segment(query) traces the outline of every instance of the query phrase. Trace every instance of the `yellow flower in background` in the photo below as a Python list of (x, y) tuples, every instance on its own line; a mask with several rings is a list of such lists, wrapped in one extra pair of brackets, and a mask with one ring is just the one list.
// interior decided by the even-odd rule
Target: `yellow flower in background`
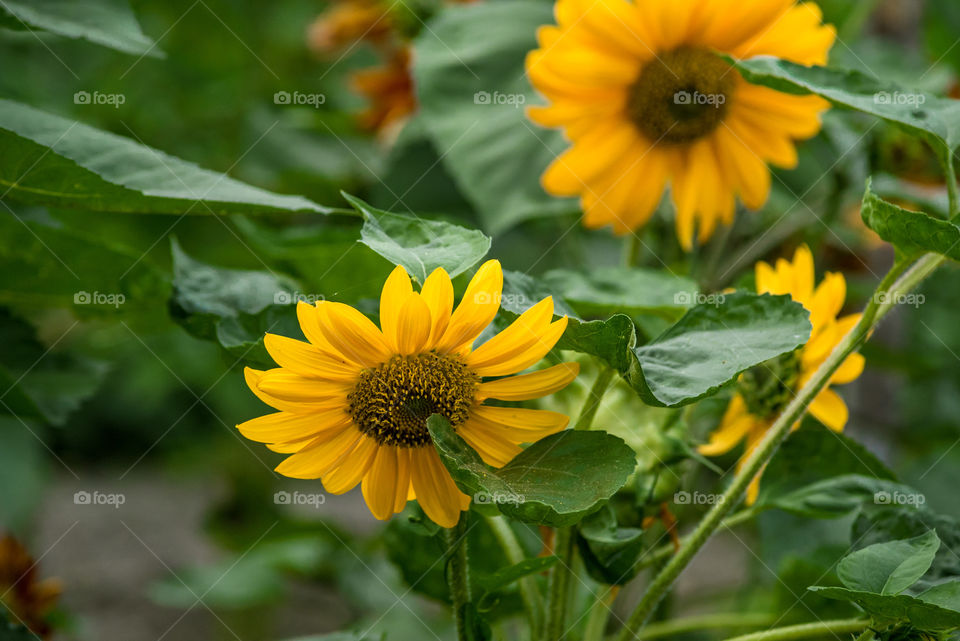
[(823, 64), (835, 39), (834, 27), (822, 24), (821, 9), (811, 1), (796, 5), (793, 0), (560, 0), (555, 5), (556, 24), (538, 29), (539, 48), (528, 55), (525, 68), (533, 85), (550, 103), (527, 110), (531, 119), (546, 127), (561, 127), (572, 145), (548, 167), (541, 179), (545, 191), (556, 196), (580, 196), (586, 227), (596, 228), (611, 224), (615, 233), (625, 234), (646, 224), (669, 185), (678, 236), (684, 249), (691, 250), (695, 235), (701, 243), (711, 236), (718, 222), (732, 223), (737, 195), (751, 209), (761, 208), (769, 195), (771, 176), (767, 163), (790, 169), (798, 164), (794, 141), (814, 136), (821, 127), (820, 116), (829, 104), (819, 97), (790, 95), (747, 83), (719, 54), (741, 59), (765, 54), (804, 64)]
[(565, 387), (579, 372), (577, 363), (564, 363), (528, 374), (509, 376), (537, 364), (562, 336), (568, 318), (553, 321), (553, 300), (548, 297), (529, 309), (505, 329), (474, 349), (474, 342), (493, 320), (499, 308), (503, 279), (499, 261), (487, 261), (473, 277), (455, 310), (452, 282), (442, 267), (434, 271), (416, 293), (404, 268), (399, 265), (386, 280), (380, 300), (380, 328), (353, 307), (334, 302), (300, 303), (297, 309), (301, 328), (309, 343), (267, 333), (264, 345), (280, 367), (266, 371), (245, 369), (247, 383), (256, 396), (279, 412), (238, 424), (241, 434), (278, 452), (291, 454), (275, 470), (286, 476), (304, 479), (321, 478), (327, 491), (339, 495), (360, 484), (365, 501), (375, 517), (382, 520), (402, 510), (408, 500), (416, 498), (427, 515), (442, 527), (453, 527), (471, 500), (457, 488), (433, 446), (425, 421), (434, 413), (444, 415), (460, 435), (489, 464), (499, 468), (521, 451), (520, 446), (566, 428), (568, 416), (550, 411), (485, 405), (484, 400), (522, 401), (545, 396)]
[(39, 575), (38, 561), (34, 560), (26, 548), (13, 535), (0, 535), (0, 629), (5, 630), (7, 625), (5, 621), (26, 626), (38, 639), (49, 639), (53, 631), (48, 620), (63, 589), (61, 581), (53, 578), (41, 579)]
[[(773, 267), (762, 261), (755, 268), (757, 293), (787, 294), (810, 312), (811, 336), (805, 345), (794, 352), (778, 357), (744, 372), (737, 383), (736, 390), (718, 428), (711, 436), (710, 441), (699, 448), (700, 453), (711, 456), (727, 453), (745, 438), (746, 450), (738, 465), (742, 465), (785, 406), (807, 382), (836, 346), (860, 319), (860, 313), (837, 318), (846, 298), (846, 283), (841, 273), (827, 273), (820, 284), (814, 288), (815, 275), (813, 257), (808, 247), (802, 246), (796, 250), (792, 263), (782, 258)], [(838, 432), (842, 431), (848, 419), (848, 409), (843, 400), (829, 385), (849, 383), (859, 377), (864, 368), (865, 360), (861, 354), (855, 353), (847, 357), (809, 407), (810, 413), (828, 428)], [(758, 496), (760, 474), (750, 484), (747, 501), (752, 504)]]

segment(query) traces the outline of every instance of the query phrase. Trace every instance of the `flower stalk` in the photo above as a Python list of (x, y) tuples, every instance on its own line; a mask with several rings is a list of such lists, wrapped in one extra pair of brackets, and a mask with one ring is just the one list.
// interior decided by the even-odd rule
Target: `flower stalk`
[(458, 641), (466, 641), (470, 638), (466, 626), (465, 610), (470, 601), (469, 565), (466, 522), (469, 512), (464, 512), (455, 526), (444, 530), (447, 547), (447, 578), (452, 604)]
[[(844, 634), (862, 632), (855, 641), (868, 641), (873, 633), (868, 627), (870, 623), (869, 619), (856, 618), (854, 619), (834, 620), (788, 626), (743, 635), (727, 639), (727, 641), (792, 641), (810, 638), (821, 638), (831, 636), (838, 637)], [(650, 638), (646, 633), (643, 638)]]

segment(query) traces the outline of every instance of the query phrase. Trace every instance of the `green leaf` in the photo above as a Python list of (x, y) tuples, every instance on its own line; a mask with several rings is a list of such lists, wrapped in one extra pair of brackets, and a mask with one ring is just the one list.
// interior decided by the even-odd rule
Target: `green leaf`
[(943, 160), (950, 158), (951, 152), (960, 142), (960, 102), (916, 91), (909, 91), (856, 71), (835, 69), (813, 66), (809, 67), (766, 56), (742, 60), (731, 60), (746, 80), (788, 93), (799, 94), (813, 93), (830, 101), (835, 105), (860, 111), (883, 119), (927, 141)]
[(549, 197), (540, 186), (539, 177), (551, 161), (567, 146), (559, 131), (544, 130), (526, 119), (524, 107), (538, 101), (524, 73), (524, 58), (536, 45), (535, 34), (537, 27), (554, 22), (551, 4), (529, 0), (517, 0), (507, 3), (482, 3), (448, 7), (422, 31), (415, 44), (413, 72), (422, 119), (450, 172), (481, 215), (487, 230), (494, 234), (530, 217), (577, 212), (578, 207), (573, 200)]
[(635, 358), (625, 376), (644, 401), (654, 406), (673, 407), (689, 404), (714, 393), (747, 369), (802, 346), (809, 338), (811, 328), (806, 309), (786, 296), (757, 295), (746, 291), (717, 296), (714, 304), (702, 303), (689, 310), (677, 323), (651, 342), (631, 350)]
[(95, 232), (81, 231), (52, 221), (0, 210), (0, 236), (5, 241), (0, 244), (0, 302), (31, 308), (64, 307), (81, 317), (127, 314), (156, 311), (169, 295), (168, 277), (144, 259), (140, 253), (127, 248), (113, 245)]
[(635, 358), (631, 349), (636, 345), (636, 328), (632, 319), (624, 314), (617, 314), (608, 319), (585, 322), (573, 319), (568, 322), (568, 327), (556, 347), (562, 350), (570, 350), (595, 356), (616, 370), (622, 373), (628, 371)]
[(483, 574), (473, 577), (473, 582), (483, 592), (477, 602), (478, 606), (482, 611), (485, 605), (492, 599), (496, 597), (497, 593), (520, 579), (530, 575), (541, 573), (551, 567), (560, 559), (556, 555), (528, 558), (523, 560), (518, 563), (501, 568), (490, 574)]
[(188, 332), (200, 338), (218, 342), (236, 359), (272, 367), (273, 362), (263, 346), (263, 335), (268, 332), (294, 337), (301, 337), (295, 309), (299, 289), (294, 281), (284, 276), (261, 271), (227, 269), (208, 265), (192, 258), (183, 251), (176, 239), (171, 239), (174, 275), (171, 314)]
[(384, 633), (373, 635), (356, 632), (351, 632), (339, 631), (328, 633), (288, 639), (284, 641), (386, 641), (386, 637)]
[(803, 516), (815, 518), (834, 518), (848, 514), (866, 502), (888, 500), (891, 496), (914, 494), (915, 490), (905, 485), (873, 477), (851, 474), (826, 478), (782, 495), (772, 497), (761, 505), (779, 509)]
[[(0, 416), (0, 439), (3, 443), (0, 453), (0, 487), (4, 487), (4, 499), (0, 504), (0, 521), (8, 532), (26, 532), (33, 522), (37, 506), (37, 497), (41, 495), (52, 459), (44, 446), (42, 426), (9, 416)], [(8, 390), (5, 380), (0, 385), (0, 389)], [(9, 394), (2, 399), (7, 404)], [(0, 413), (6, 409), (0, 404)]]
[(609, 585), (624, 585), (635, 577), (638, 571), (637, 562), (644, 549), (643, 530), (639, 528), (620, 527), (613, 509), (608, 505), (583, 520), (578, 529), (578, 546), (588, 572), (594, 579)]
[(503, 270), (504, 284), (501, 299), (501, 309), (515, 315), (519, 315), (540, 301), (549, 296), (553, 297), (555, 316), (566, 316), (571, 319), (578, 319), (577, 315), (570, 307), (558, 291), (547, 284), (525, 273), (508, 270)]
[(491, 239), (480, 231), (472, 230), (447, 222), (421, 219), (415, 215), (402, 215), (379, 210), (352, 196), (343, 195), (364, 218), (360, 241), (394, 264), (402, 265), (421, 285), (433, 270), (439, 267), (444, 268), (452, 278), (467, 270), (482, 259), (490, 249)]
[(5, 198), (60, 208), (116, 212), (120, 213), (207, 214), (296, 212), (328, 213), (332, 210), (298, 196), (277, 195), (242, 183), (217, 172), (209, 171), (128, 139), (15, 102), (0, 99), (0, 145), (5, 151), (0, 157), (0, 187)]
[(930, 567), (941, 544), (936, 532), (932, 530), (925, 534), (911, 539), (878, 543), (859, 550), (842, 559), (838, 566), (838, 574), (842, 583), (850, 589), (889, 595), (899, 594), (908, 588), (921, 578)]
[(696, 283), (689, 279), (658, 270), (637, 268), (607, 267), (587, 272), (563, 269), (550, 271), (543, 276), (544, 281), (575, 306), (580, 313), (586, 315), (605, 315), (618, 312), (633, 314), (655, 314), (674, 321), (697, 302), (699, 295)]
[[(896, 595), (884, 595), (871, 592), (835, 587), (812, 586), (808, 589), (827, 598), (854, 602), (873, 617), (874, 621), (882, 625), (907, 622), (920, 631), (945, 631), (960, 627), (960, 612), (942, 607), (935, 603), (929, 603), (920, 598), (902, 594)], [(932, 595), (936, 599), (940, 595)]]
[(921, 212), (909, 211), (882, 199), (873, 192), (871, 183), (868, 181), (861, 208), (861, 215), (864, 223), (884, 240), (893, 244), (908, 256), (926, 252), (934, 252), (955, 260), (960, 260), (960, 227), (951, 222)]
[(70, 38), (80, 38), (130, 54), (163, 58), (163, 53), (153, 40), (143, 34), (126, 0), (87, 0), (83, 2), (64, 0), (5, 0), (0, 6), (0, 21), (16, 28), (36, 28)]
[(428, 421), (428, 426), (441, 459), (460, 489), (480, 503), (486, 502), (495, 504), (503, 514), (524, 522), (560, 527), (572, 525), (599, 508), (626, 483), (636, 464), (635, 453), (621, 439), (600, 431), (580, 431), (566, 430), (542, 439), (528, 447), (500, 469), (493, 469), (483, 463), (478, 454), (465, 443), (443, 417), (434, 414)]

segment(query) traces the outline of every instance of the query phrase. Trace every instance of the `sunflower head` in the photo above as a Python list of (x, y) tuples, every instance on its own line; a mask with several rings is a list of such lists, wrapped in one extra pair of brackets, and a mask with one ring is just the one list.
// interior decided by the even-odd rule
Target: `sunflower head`
[(833, 27), (821, 24), (822, 14), (816, 3), (774, 0), (556, 0), (556, 25), (543, 26), (538, 32), (539, 48), (529, 53), (525, 68), (532, 83), (549, 104), (527, 110), (531, 119), (544, 126), (562, 128), (571, 145), (541, 176), (545, 191), (559, 196), (580, 196), (586, 227), (611, 226), (622, 235), (646, 224), (668, 187), (674, 207), (678, 238), (686, 250), (710, 237), (719, 222), (732, 223), (737, 197), (749, 208), (760, 208), (767, 199), (771, 179), (768, 164), (789, 168), (797, 164), (795, 141), (815, 135), (828, 103), (819, 97), (789, 95), (747, 83), (721, 55), (741, 59), (766, 54), (805, 64), (823, 64), (836, 36)]
[(554, 321), (552, 298), (545, 298), (525, 312), (503, 331), (475, 347), (476, 340), (497, 314), (502, 290), (502, 270), (498, 261), (488, 261), (476, 273), (455, 309), (452, 281), (442, 267), (434, 271), (416, 292), (402, 265), (393, 270), (381, 291), (379, 327), (354, 308), (336, 302), (299, 303), (298, 318), (307, 342), (266, 334), (265, 345), (280, 367), (267, 371), (245, 370), (250, 390), (278, 412), (237, 425), (242, 434), (288, 456), (276, 470), (293, 478), (321, 478), (328, 492), (340, 494), (361, 484), (363, 495), (374, 516), (382, 520), (403, 509), (408, 500), (416, 498), (430, 519), (446, 527), (453, 526), (471, 499), (460, 493), (434, 449), (426, 422), (434, 413), (444, 416), (464, 440), (490, 465), (502, 466), (521, 451), (520, 447), (564, 428), (569, 418), (556, 412), (486, 404), (487, 400), (523, 401), (542, 397), (565, 387), (579, 373), (577, 363), (564, 363), (519, 376), (509, 376), (535, 365), (556, 344), (567, 325), (566, 317)]
[[(718, 428), (698, 451), (706, 455), (719, 455), (731, 450), (744, 439), (747, 449), (741, 459), (741, 465), (760, 441), (772, 423), (861, 317), (858, 313), (837, 318), (845, 302), (846, 290), (845, 279), (840, 273), (827, 273), (816, 287), (813, 257), (808, 247), (802, 245), (796, 251), (792, 260), (780, 259), (773, 266), (765, 262), (758, 263), (755, 270), (757, 292), (788, 296), (808, 310), (812, 327), (810, 339), (799, 349), (767, 361), (743, 373), (737, 381), (736, 390)], [(842, 398), (827, 385), (815, 398), (808, 409), (815, 418), (834, 431), (842, 431), (848, 419), (848, 410)], [(830, 380), (829, 384), (843, 384), (855, 380), (863, 371), (865, 360), (858, 352), (848, 356)], [(759, 487), (759, 475), (748, 490), (748, 503), (755, 502)]]

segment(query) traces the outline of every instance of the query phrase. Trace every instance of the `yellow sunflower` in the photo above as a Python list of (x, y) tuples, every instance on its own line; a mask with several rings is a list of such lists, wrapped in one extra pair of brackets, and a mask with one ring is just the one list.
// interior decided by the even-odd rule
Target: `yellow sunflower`
[(537, 33), (540, 48), (529, 53), (525, 67), (532, 84), (550, 104), (528, 109), (529, 118), (546, 127), (561, 127), (572, 145), (547, 168), (540, 181), (548, 194), (581, 197), (585, 225), (591, 229), (611, 224), (616, 234), (625, 234), (646, 224), (669, 184), (678, 237), (686, 250), (692, 249), (695, 233), (700, 243), (710, 237), (718, 222), (732, 223), (737, 195), (748, 208), (761, 208), (769, 194), (771, 178), (767, 163), (790, 169), (798, 163), (794, 141), (814, 136), (821, 128), (820, 116), (829, 104), (819, 97), (790, 95), (747, 83), (719, 54), (741, 59), (766, 54), (805, 64), (824, 64), (835, 37), (834, 27), (822, 24), (822, 12), (813, 1), (795, 5), (793, 0), (558, 0), (555, 6), (556, 25), (542, 26)]
[[(813, 257), (808, 247), (802, 246), (796, 250), (792, 263), (780, 258), (774, 267), (764, 262), (757, 263), (755, 271), (758, 293), (787, 294), (809, 311), (812, 328), (810, 339), (803, 347), (750, 369), (739, 377), (734, 395), (717, 430), (712, 434), (709, 442), (699, 447), (700, 453), (710, 456), (722, 454), (732, 449), (742, 440), (746, 439), (746, 449), (737, 468), (742, 465), (785, 406), (806, 383), (836, 346), (860, 319), (860, 313), (837, 318), (846, 298), (846, 283), (841, 273), (827, 273), (820, 284), (814, 288), (815, 275)], [(809, 407), (810, 413), (828, 428), (838, 432), (842, 431), (848, 419), (848, 409), (843, 400), (829, 385), (849, 383), (859, 377), (864, 368), (865, 360), (861, 354), (855, 353), (847, 357)], [(760, 474), (750, 484), (747, 500), (751, 505), (758, 495)]]
[(267, 333), (264, 345), (280, 367), (265, 371), (245, 369), (247, 384), (261, 400), (279, 411), (236, 426), (246, 438), (265, 443), (274, 451), (291, 454), (275, 470), (285, 476), (304, 479), (321, 478), (327, 491), (339, 495), (360, 484), (368, 508), (381, 521), (402, 510), (408, 500), (416, 498), (428, 517), (443, 527), (452, 527), (471, 500), (457, 488), (434, 448), (425, 421), (435, 413), (447, 418), (459, 434), (489, 464), (499, 468), (521, 451), (520, 446), (566, 428), (568, 417), (557, 412), (483, 404), (485, 400), (522, 401), (546, 396), (566, 386), (579, 372), (577, 363), (564, 363), (519, 376), (509, 376), (537, 364), (557, 342), (567, 326), (567, 317), (553, 321), (553, 299), (545, 298), (525, 312), (507, 328), (475, 348), (474, 342), (493, 320), (499, 308), (503, 279), (499, 261), (487, 261), (472, 278), (456, 310), (451, 279), (441, 267), (435, 270), (416, 293), (404, 268), (398, 265), (385, 282), (380, 301), (380, 328), (353, 307), (336, 302), (300, 303), (297, 309), (300, 326), (309, 343)]

